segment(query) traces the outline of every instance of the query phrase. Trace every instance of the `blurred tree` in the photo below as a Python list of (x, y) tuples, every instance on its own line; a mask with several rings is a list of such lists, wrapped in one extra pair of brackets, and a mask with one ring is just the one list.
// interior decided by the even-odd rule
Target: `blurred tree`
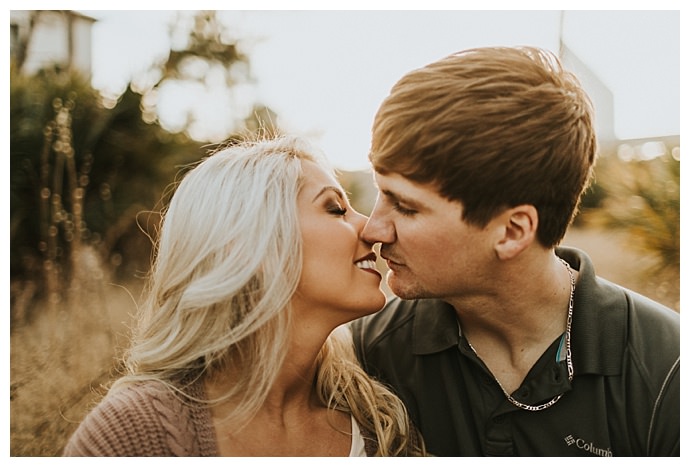
[[(10, 70), (10, 269), (12, 278), (33, 278), (40, 275), (47, 250), (48, 223), (61, 214), (50, 215), (45, 209), (46, 203), (58, 204), (62, 198), (62, 173), (52, 174), (47, 161), (52, 148), (55, 120), (54, 101), (70, 101), (79, 109), (73, 109), (73, 118), (79, 121), (94, 121), (98, 119), (97, 95), (84, 80), (77, 76), (58, 72), (54, 70), (44, 70), (35, 76), (27, 77), (16, 72), (16, 67), (12, 64)], [(51, 254), (56, 258), (62, 256), (63, 247), (56, 248)], [(49, 185), (60, 192), (56, 193), (45, 185)]]
[(139, 79), (147, 116), (158, 121), (161, 126), (175, 132), (184, 132), (195, 140), (216, 143), (239, 135), (268, 130), (274, 134), (277, 130), (274, 113), (265, 105), (254, 102), (251, 91), (254, 80), (251, 73), (250, 62), (241, 40), (233, 36), (232, 31), (219, 19), (216, 10), (192, 12), (180, 12), (178, 19), (171, 27), (172, 49), (166, 61), (153, 68)]
[(141, 112), (141, 96), (128, 89), (111, 110), (102, 107), (100, 97), (83, 77), (71, 72), (44, 70), (34, 76), (19, 75), (11, 67), (10, 106), (10, 206), (11, 278), (39, 281), (39, 290), (56, 292), (56, 286), (44, 283), (46, 267), (63, 281), (70, 276), (69, 258), (77, 244), (89, 245), (100, 251), (103, 261), (118, 265), (125, 254), (130, 258), (142, 257), (120, 249), (130, 238), (140, 236), (136, 228), (136, 212), (152, 208), (160, 194), (162, 185), (170, 176), (164, 168), (167, 160), (181, 153), (195, 158), (199, 157), (198, 145), (182, 137), (170, 135), (158, 126), (144, 123)]
[(13, 63), (10, 68), (10, 202), (11, 281), (32, 282), (37, 292), (57, 292), (57, 285), (50, 285), (52, 280), (62, 283), (70, 279), (75, 248), (90, 246), (97, 252), (105, 267), (131, 278), (135, 274), (147, 270), (150, 258), (150, 237), (154, 237), (158, 218), (154, 212), (166, 188), (179, 170), (204, 156), (209, 147), (203, 143), (221, 143), (227, 139), (273, 126), (276, 117), (267, 107), (254, 104), (223, 133), (214, 139), (194, 140), (189, 130), (196, 119), (192, 118), (176, 132), (163, 128), (156, 112), (157, 94), (172, 82), (178, 85), (206, 79), (204, 70), (221, 69), (225, 75), (224, 90), (248, 79), (248, 59), (235, 42), (227, 42), (227, 35), (213, 12), (200, 12), (194, 16), (188, 40), (183, 47), (172, 50), (164, 63), (154, 65), (147, 75), (156, 77), (152, 86), (141, 88), (133, 82), (121, 96), (107, 103), (78, 73), (55, 69), (46, 69), (33, 76), (21, 75)]
[(667, 153), (650, 159), (624, 161), (615, 156), (600, 158), (596, 171), (596, 180), (597, 190), (601, 195), (600, 208), (584, 210), (583, 215), (588, 224), (625, 231), (631, 239), (630, 246), (645, 254), (654, 254), (657, 259), (657, 270), (651, 273), (657, 273), (663, 270), (680, 272), (680, 167), (679, 146), (676, 154)]

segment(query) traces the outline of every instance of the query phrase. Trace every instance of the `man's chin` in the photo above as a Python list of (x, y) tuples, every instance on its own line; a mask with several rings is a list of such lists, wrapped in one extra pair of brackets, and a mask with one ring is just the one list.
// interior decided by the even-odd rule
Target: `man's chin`
[(406, 284), (389, 272), (387, 278), (387, 284), (392, 293), (396, 295), (397, 297), (408, 300), (420, 298), (424, 298), (425, 294), (418, 288), (413, 286), (409, 284)]

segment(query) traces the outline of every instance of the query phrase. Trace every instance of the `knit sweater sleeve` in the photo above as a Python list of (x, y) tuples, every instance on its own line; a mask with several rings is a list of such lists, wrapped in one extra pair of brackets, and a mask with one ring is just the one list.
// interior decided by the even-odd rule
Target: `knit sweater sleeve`
[(69, 440), (63, 452), (63, 456), (201, 456), (198, 440), (195, 432), (193, 407), (185, 402), (162, 384), (152, 382), (130, 386), (109, 394), (87, 416)]

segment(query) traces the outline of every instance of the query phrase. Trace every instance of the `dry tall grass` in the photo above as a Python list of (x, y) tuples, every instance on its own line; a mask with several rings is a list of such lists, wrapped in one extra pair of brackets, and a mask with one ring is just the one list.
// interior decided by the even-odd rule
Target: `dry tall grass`
[[(86, 225), (83, 219), (85, 189), (88, 184), (89, 161), (77, 168), (72, 145), (71, 116), (74, 102), (54, 99), (55, 118), (46, 125), (41, 156), (40, 204), (39, 215), (41, 238), (39, 249), (43, 255), (40, 282), (27, 281), (11, 284), (10, 337), (10, 450), (11, 456), (55, 456), (60, 454), (66, 441), (98, 396), (101, 386), (109, 380), (120, 348), (126, 346), (130, 317), (137, 308), (127, 289), (109, 284), (108, 269), (101, 262), (101, 255), (92, 247), (81, 241)], [(35, 301), (40, 286), (44, 301)], [(59, 258), (62, 253), (68, 254), (68, 258)], [(64, 272), (67, 264), (69, 273)]]
[(59, 456), (69, 436), (103, 392), (103, 387), (116, 373), (116, 358), (127, 344), (131, 318), (135, 311), (140, 285), (135, 283), (126, 288), (109, 282), (96, 262), (95, 253), (83, 248), (81, 276), (64, 295), (65, 299), (35, 303), (29, 308), (24, 322), (14, 324), (10, 336), (10, 456)]

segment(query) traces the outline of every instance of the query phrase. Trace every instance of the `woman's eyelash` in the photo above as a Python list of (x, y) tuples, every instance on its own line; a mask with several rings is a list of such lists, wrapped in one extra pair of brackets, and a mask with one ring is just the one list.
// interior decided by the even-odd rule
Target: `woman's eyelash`
[(341, 216), (346, 214), (348, 210), (338, 205), (335, 205), (328, 208), (328, 212), (332, 214)]

